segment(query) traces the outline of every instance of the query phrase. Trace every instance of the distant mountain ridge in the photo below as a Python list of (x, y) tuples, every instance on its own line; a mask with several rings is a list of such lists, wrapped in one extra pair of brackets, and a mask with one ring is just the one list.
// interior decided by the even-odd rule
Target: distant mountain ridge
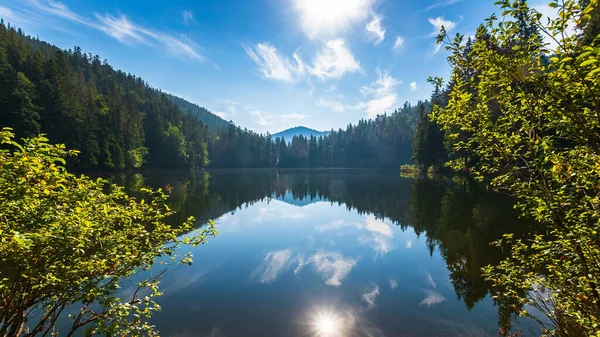
[(273, 139), (278, 137), (283, 138), (288, 142), (292, 140), (294, 136), (298, 136), (302, 135), (304, 137), (308, 138), (312, 135), (317, 138), (323, 136), (329, 135), (329, 131), (320, 131), (302, 126), (298, 126), (296, 127), (290, 128), (274, 134), (272, 136)]

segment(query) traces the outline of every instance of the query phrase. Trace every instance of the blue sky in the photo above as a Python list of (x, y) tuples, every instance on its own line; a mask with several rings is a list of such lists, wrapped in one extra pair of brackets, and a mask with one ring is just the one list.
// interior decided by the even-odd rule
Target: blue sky
[(198, 104), (241, 126), (260, 132), (277, 132), (292, 126), (301, 125), (321, 130), (336, 129), (399, 107), (406, 101), (413, 103), (429, 97), (432, 88), (426, 81), (428, 76), (449, 76), (446, 50), (436, 50), (435, 35), (442, 23), (452, 33), (472, 34), (479, 23), (496, 10), (492, 0), (281, 0), (117, 1), (0, 0), (0, 18), (64, 49), (79, 45), (84, 51), (99, 55), (115, 67), (143, 78), (153, 86)]

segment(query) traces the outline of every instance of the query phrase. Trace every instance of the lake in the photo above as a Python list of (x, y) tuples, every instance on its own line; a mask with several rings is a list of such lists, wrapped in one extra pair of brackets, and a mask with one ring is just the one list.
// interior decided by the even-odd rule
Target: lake
[(153, 322), (164, 336), (497, 336), (499, 319), (498, 310), (489, 294), (489, 284), (481, 277), (480, 267), (498, 262), (503, 257), (502, 252), (488, 244), (506, 232), (523, 233), (529, 226), (517, 218), (507, 197), (491, 193), (476, 185), (460, 181), (403, 178), (395, 171), (340, 170), (218, 170), (192, 175), (178, 172), (158, 171), (116, 176), (116, 180), (132, 191), (142, 186), (172, 187), (171, 206), (179, 212), (178, 219), (193, 215), (200, 226), (209, 219), (214, 219), (220, 233), (205, 245), (192, 248), (195, 264), (177, 269), (162, 279), (161, 286), (164, 296), (157, 298), (163, 309), (153, 317)]

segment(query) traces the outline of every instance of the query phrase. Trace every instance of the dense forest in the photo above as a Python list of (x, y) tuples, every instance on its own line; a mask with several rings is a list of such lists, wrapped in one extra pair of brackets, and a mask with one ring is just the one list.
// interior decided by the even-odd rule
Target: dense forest
[(81, 155), (70, 162), (71, 166), (85, 170), (116, 170), (136, 168), (146, 165), (161, 167), (205, 167), (208, 163), (207, 131), (205, 126), (192, 115), (182, 113), (169, 97), (152, 88), (140, 78), (114, 69), (99, 57), (83, 53), (79, 48), (63, 51), (45, 42), (26, 36), (19, 30), (12, 29), (0, 24), (0, 118), (3, 126), (11, 127), (15, 130), (17, 138), (34, 136), (41, 132), (46, 133), (53, 142), (66, 144), (68, 148), (80, 150)]
[(413, 107), (408, 103), (390, 114), (383, 114), (372, 120), (360, 120), (357, 125), (348, 125), (346, 129), (332, 130), (324, 136), (307, 138), (302, 136), (286, 139), (259, 134), (226, 121), (197, 105), (151, 87), (139, 77), (114, 69), (97, 55), (86, 54), (78, 47), (66, 51), (27, 35), (19, 29), (7, 27), (3, 22), (0, 26), (0, 107), (0, 118), (3, 126), (13, 127), (18, 138), (34, 136), (41, 132), (54, 141), (81, 152), (80, 156), (69, 161), (70, 167), (80, 170), (118, 170), (144, 167), (167, 168), (203, 168), (208, 166), (216, 168), (299, 167), (359, 167), (396, 168), (411, 161), (413, 136), (419, 109), (431, 109), (428, 101)]
[[(503, 12), (501, 20), (494, 14), (478, 27), (475, 36), (465, 39), (463, 35), (448, 36), (443, 28), (438, 40), (449, 52), (448, 60), (452, 69), (450, 79), (430, 78), (435, 87), (432, 112), (421, 111), (415, 138), (414, 160), (423, 171), (431, 169), (474, 178), (486, 184), (488, 188), (513, 196), (522, 217), (534, 220), (544, 227), (525, 238), (518, 238), (509, 232), (496, 245), (510, 252), (510, 257), (484, 268), (484, 278), (493, 283), (494, 301), (506, 304), (504, 312), (532, 318), (542, 325), (545, 336), (597, 336), (600, 332), (600, 242), (598, 238), (600, 195), (598, 184), (600, 174), (600, 3), (593, 0), (550, 1), (549, 7), (559, 15), (548, 19), (524, 0), (511, 1), (502, 0), (497, 2)], [(502, 334), (508, 334), (510, 326), (504, 318)]]

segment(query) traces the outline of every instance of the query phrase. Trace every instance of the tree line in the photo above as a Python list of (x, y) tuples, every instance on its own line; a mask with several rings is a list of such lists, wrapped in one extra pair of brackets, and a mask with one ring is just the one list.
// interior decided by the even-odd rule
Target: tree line
[(419, 109), (430, 109), (429, 101), (419, 102), (416, 106), (407, 103), (390, 114), (380, 115), (370, 120), (361, 120), (355, 125), (349, 124), (346, 129), (331, 130), (328, 135), (317, 137), (296, 136), (291, 139), (274, 138), (269, 134), (264, 136), (231, 124), (228, 128), (217, 135), (209, 145), (209, 152), (211, 156), (211, 167), (216, 167), (295, 168), (341, 167), (354, 168), (398, 168), (403, 164), (411, 163), (412, 142)]
[(65, 51), (1, 22), (0, 29), (0, 117), (2, 125), (14, 128), (17, 138), (31, 137), (43, 132), (54, 142), (63, 144), (82, 153), (79, 157), (69, 159), (68, 166), (78, 170), (120, 170), (144, 167), (167, 168), (268, 168), (315, 167), (396, 168), (411, 161), (413, 135), (419, 109), (430, 109), (430, 102), (419, 102), (415, 107), (408, 103), (391, 113), (381, 115), (371, 120), (361, 120), (355, 125), (349, 124), (346, 129), (333, 130), (324, 137), (295, 137), (291, 139), (274, 138), (269, 134), (259, 134), (226, 121), (199, 106), (151, 87), (140, 78), (115, 69), (97, 55), (86, 54), (78, 47)]

